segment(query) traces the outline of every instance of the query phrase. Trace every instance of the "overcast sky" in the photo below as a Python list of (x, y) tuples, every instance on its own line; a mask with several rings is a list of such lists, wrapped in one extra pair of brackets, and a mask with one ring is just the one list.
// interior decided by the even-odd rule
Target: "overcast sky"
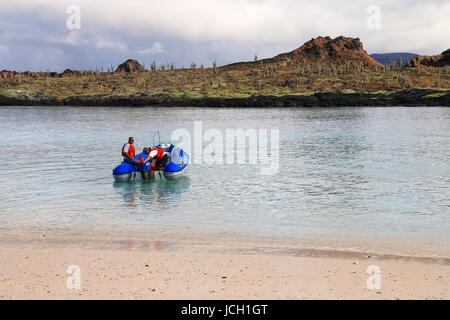
[[(369, 53), (396, 52), (412, 52), (422, 54), (436, 54), (450, 48), (450, 0), (398, 0), (394, 1), (380, 0), (365, 1), (329, 0), (173, 0), (129, 0), (125, 1), (103, 0), (0, 0), (0, 69), (37, 71), (42, 70), (62, 71), (67, 68), (83, 69), (115, 67), (128, 58), (134, 58), (148, 65), (154, 60), (159, 64), (174, 63), (178, 66), (189, 66), (192, 61), (209, 67), (215, 59), (219, 65), (233, 62), (252, 60), (255, 54), (262, 58), (293, 50), (312, 38), (321, 35), (335, 37), (341, 35), (360, 38)], [(66, 11), (70, 5), (76, 5), (80, 10), (80, 29), (78, 29), (76, 16)]]

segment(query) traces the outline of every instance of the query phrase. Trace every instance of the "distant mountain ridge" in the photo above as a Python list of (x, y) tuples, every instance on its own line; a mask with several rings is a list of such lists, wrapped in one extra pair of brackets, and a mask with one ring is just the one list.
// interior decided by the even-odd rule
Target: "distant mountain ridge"
[(396, 64), (398, 63), (400, 56), (402, 59), (402, 66), (404, 66), (411, 60), (418, 57), (420, 55), (413, 53), (402, 52), (400, 53), (381, 53), (371, 54), (370, 56), (379, 62), (384, 65), (388, 65), (392, 62)]

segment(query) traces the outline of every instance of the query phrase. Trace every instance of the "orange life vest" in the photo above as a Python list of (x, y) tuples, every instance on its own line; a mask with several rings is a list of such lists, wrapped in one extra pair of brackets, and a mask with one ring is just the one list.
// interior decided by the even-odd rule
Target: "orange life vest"
[[(135, 149), (133, 145), (129, 143), (126, 143), (123, 145), (122, 152), (129, 153), (127, 154), (131, 157), (130, 158), (134, 159), (135, 157)], [(125, 151), (125, 148), (128, 144), (129, 146), (127, 151)]]
[(164, 149), (158, 148), (152, 148), (150, 152), (155, 151), (157, 151), (158, 152), (156, 156), (152, 159), (156, 159), (154, 160), (159, 161), (163, 159), (164, 155)]
[(164, 155), (164, 149), (158, 148), (152, 148), (150, 152), (157, 151), (157, 154), (152, 158), (151, 163), (151, 168), (152, 168), (150, 172), (152, 173), (159, 169), (159, 168), (156, 167), (156, 163), (161, 160), (163, 159)]

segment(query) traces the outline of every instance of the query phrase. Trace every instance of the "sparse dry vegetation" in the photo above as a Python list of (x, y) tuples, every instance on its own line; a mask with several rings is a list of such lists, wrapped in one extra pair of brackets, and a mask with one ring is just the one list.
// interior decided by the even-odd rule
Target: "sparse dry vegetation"
[(49, 96), (59, 98), (88, 95), (126, 95), (140, 93), (158, 94), (162, 93), (177, 97), (184, 96), (191, 97), (245, 97), (255, 95), (285, 95), (308, 94), (316, 92), (391, 92), (406, 89), (417, 88), (450, 89), (450, 67), (437, 68), (420, 66), (420, 68), (402, 68), (395, 64), (382, 67), (364, 65), (356, 63), (346, 63), (342, 65), (308, 64), (297, 64), (287, 60), (274, 64), (255, 63), (249, 67), (217, 67), (214, 62), (212, 68), (196, 68), (193, 62), (190, 69), (175, 69), (174, 65), (168, 63), (157, 68), (154, 61), (149, 70), (131, 73), (118, 73), (110, 72), (102, 72), (98, 70), (64, 75), (50, 72), (40, 73), (19, 73), (0, 80), (0, 94), (11, 96)]

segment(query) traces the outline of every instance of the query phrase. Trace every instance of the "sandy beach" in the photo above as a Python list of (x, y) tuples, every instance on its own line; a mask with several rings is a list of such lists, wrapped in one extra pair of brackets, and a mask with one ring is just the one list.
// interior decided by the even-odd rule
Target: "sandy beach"
[[(95, 244), (43, 239), (37, 241), (24, 242), (2, 241), (0, 247), (0, 299), (258, 299), (450, 299), (450, 259), (370, 255), (366, 253), (326, 251), (244, 245), (232, 246), (215, 243), (203, 243), (159, 241), (154, 239), (144, 242), (130, 240), (118, 241), (109, 246), (107, 240)], [(371, 275), (366, 272), (370, 266), (380, 269), (380, 288), (373, 287), (369, 290), (366, 283)], [(68, 278), (73, 276), (74, 266), (79, 270), (80, 289), (67, 287)]]

